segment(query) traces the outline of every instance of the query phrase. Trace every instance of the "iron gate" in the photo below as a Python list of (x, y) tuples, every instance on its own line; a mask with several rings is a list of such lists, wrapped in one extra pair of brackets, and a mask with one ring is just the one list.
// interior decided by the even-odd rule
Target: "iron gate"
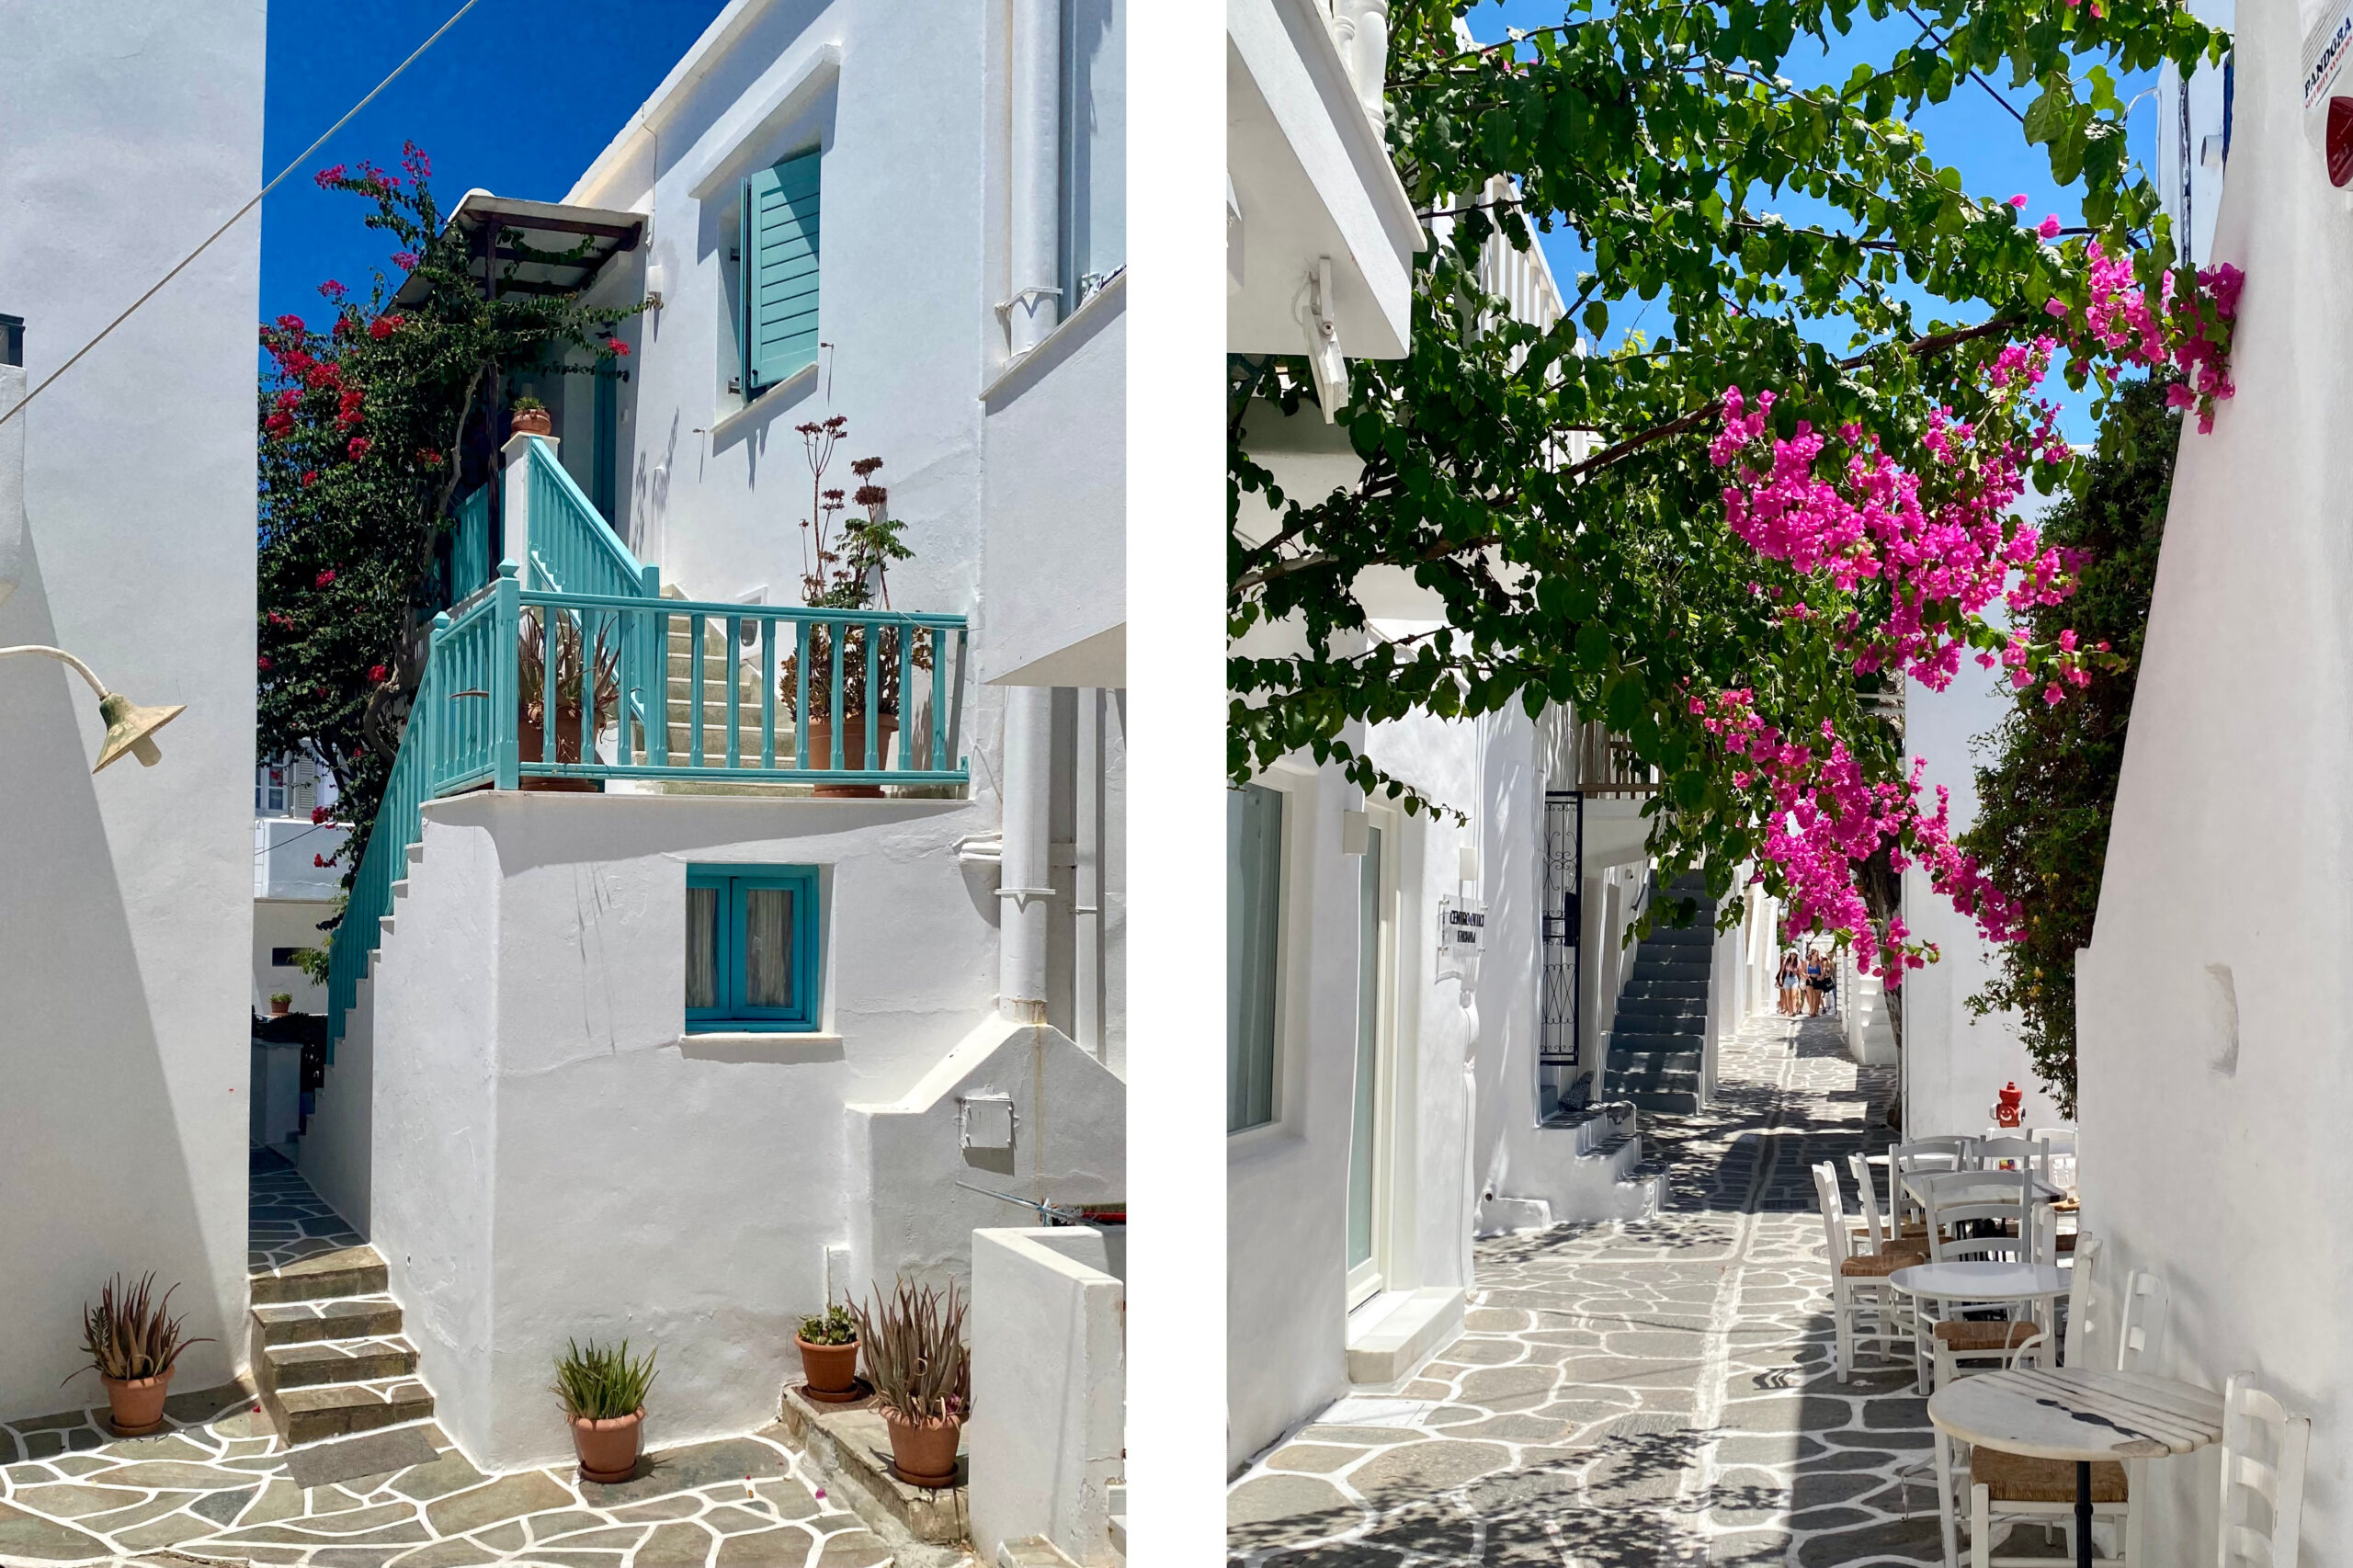
[(1545, 800), (1544, 882), (1539, 1053), (1540, 1077), (1549, 1069), (1573, 1069), (1581, 1065), (1581, 915), (1583, 794), (1576, 791), (1548, 791)]

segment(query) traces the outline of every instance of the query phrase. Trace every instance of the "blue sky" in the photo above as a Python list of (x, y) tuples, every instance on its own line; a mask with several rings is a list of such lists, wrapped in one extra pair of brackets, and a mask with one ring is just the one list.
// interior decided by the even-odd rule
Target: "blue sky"
[[(2045, 148), (2027, 146), (2018, 121), (1982, 87), (1970, 83), (1942, 105), (1924, 105), (1913, 120), (1933, 157), (1960, 170), (1970, 193), (1998, 198), (2026, 194), (2025, 220), (2030, 224), (2053, 212), (2070, 226), (2079, 222), (2079, 208), (2051, 178)], [(1855, 64), (1866, 59), (1883, 60), (1918, 37), (1919, 28), (1899, 17), (1878, 24), (1859, 12), (1850, 35), (1834, 39), (1835, 53), (1802, 38), (1781, 67), (1782, 74), (1804, 83), (1843, 80)], [(1468, 17), (1474, 37), (1483, 43), (1500, 40), (1508, 27), (1532, 28), (1562, 21), (1561, 0), (1498, 0), (1481, 6)], [(2119, 96), (2133, 103), (2127, 124), (2131, 156), (2153, 171), (2158, 112), (2154, 97), (2140, 97), (2156, 85), (2154, 71), (2118, 76)], [(2093, 392), (2074, 393), (2063, 384), (2057, 361), (2042, 390), (2065, 411), (2062, 425), (2071, 440), (2087, 441), (2095, 432), (2087, 411)], [(1591, 263), (1572, 234), (1559, 230), (1540, 240), (1564, 293), (1574, 296), (1574, 277)], [(1609, 342), (1633, 324), (1654, 335), (1666, 324), (1664, 305), (1654, 305), (1644, 317), (1641, 302), (1613, 309)], [(2035, 89), (2007, 90), (2006, 72), (1988, 76), (2001, 95), (2022, 114)], [(1801, 217), (1802, 198), (1790, 198), (1776, 205), (1791, 218)], [(1921, 299), (1914, 306), (1925, 320), (1938, 303)]]
[[(309, 177), (313, 167), (369, 158), (392, 169), (404, 138), (416, 141), (434, 160), (433, 187), (446, 209), (472, 186), (526, 199), (558, 200), (724, 6), (724, 0), (564, 0), (555, 5), (483, 0), (263, 205), (261, 317), (297, 312), (320, 324), (329, 315), (316, 287), (331, 277), (360, 293), (392, 245), (360, 224), (367, 206), (354, 195), (320, 191)], [(298, 0), (269, 7), (264, 164), (273, 176), (449, 17), (462, 0)]]

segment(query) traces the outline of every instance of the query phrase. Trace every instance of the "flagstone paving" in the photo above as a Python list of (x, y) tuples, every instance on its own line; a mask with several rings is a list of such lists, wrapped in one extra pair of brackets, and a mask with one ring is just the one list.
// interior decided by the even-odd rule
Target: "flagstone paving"
[(633, 1480), (607, 1487), (580, 1482), (572, 1466), (493, 1476), (478, 1471), (436, 1426), (422, 1427), (437, 1457), (402, 1470), (304, 1489), (288, 1474), (288, 1451), (245, 1393), (234, 1389), (173, 1396), (166, 1432), (142, 1439), (117, 1440), (98, 1426), (103, 1409), (0, 1425), (0, 1565), (66, 1568), (75, 1564), (301, 1564), (318, 1568), (469, 1568), (479, 1563), (556, 1568), (877, 1568), (892, 1561), (888, 1547), (835, 1498), (784, 1442), (781, 1427), (656, 1452)]
[(249, 1155), (249, 1273), (265, 1272), (323, 1253), (362, 1244), (364, 1240), (330, 1205), (317, 1196), (296, 1167), (275, 1151), (255, 1148)]
[(1347, 1398), (1255, 1461), (1229, 1490), (1229, 1545), (1233, 1562), (1273, 1568), (1371, 1568), (1444, 1563), (1591, 1568), (1726, 1563), (1836, 1568), (1941, 1562), (1933, 1482), (1916, 1473), (1930, 1446), (1924, 1403), (1912, 1395), (1910, 1368), (1867, 1360), (1850, 1383), (1835, 1381), (1823, 1228), (1813, 1193), (1811, 1165), (1884, 1144), (1893, 1069), (1859, 1069), (1844, 1057), (1835, 1019), (1758, 1022), (1721, 1052), (1718, 1104), (1688, 1117), (1643, 1115), (1643, 1138), (1668, 1170), (1668, 1199), (1656, 1219), (1620, 1225), (1577, 1225), (1480, 1243), (1464, 1335), (1393, 1393)]

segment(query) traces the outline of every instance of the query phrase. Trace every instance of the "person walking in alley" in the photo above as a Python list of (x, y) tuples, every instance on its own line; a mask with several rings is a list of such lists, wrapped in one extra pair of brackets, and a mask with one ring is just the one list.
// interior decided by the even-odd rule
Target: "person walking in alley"
[(1809, 949), (1804, 968), (1805, 986), (1805, 1017), (1819, 1017), (1827, 983), (1824, 964), (1819, 950)]
[(1782, 1017), (1797, 1017), (1800, 1003), (1801, 966), (1795, 949), (1786, 949), (1782, 954), (1777, 980), (1779, 994), (1778, 1010)]

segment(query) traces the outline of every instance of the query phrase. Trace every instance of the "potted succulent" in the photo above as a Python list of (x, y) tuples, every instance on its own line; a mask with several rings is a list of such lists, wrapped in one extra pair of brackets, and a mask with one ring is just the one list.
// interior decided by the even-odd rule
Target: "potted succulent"
[(803, 1317), (796, 1339), (804, 1374), (804, 1392), (823, 1402), (845, 1402), (855, 1395), (859, 1346), (858, 1321), (847, 1306), (834, 1302), (821, 1314)]
[(270, 1017), (283, 1017), (289, 1015), (292, 999), (290, 994), (278, 993), (269, 997)]
[[(557, 622), (555, 762), (578, 763), (584, 759), (584, 746), (592, 745), (600, 717), (619, 711), (618, 650), (600, 629), (595, 638), (595, 714), (584, 714), (582, 704), (582, 632), (576, 622), (560, 616)], [(534, 607), (522, 611), (518, 633), (518, 761), (533, 764), (544, 760), (547, 676), (545, 631), (540, 610)], [(521, 786), (526, 791), (597, 792), (602, 788), (599, 779), (541, 777), (522, 779)]]
[(547, 437), (552, 434), (551, 416), (543, 403), (535, 397), (526, 395), (516, 398), (510, 405), (510, 435)]
[[(900, 729), (902, 647), (915, 668), (932, 668), (929, 641), (909, 628), (830, 622), (810, 628), (807, 712), (801, 711), (798, 649), (783, 659), (779, 706), (807, 735), (810, 768), (830, 770), (835, 726), (839, 726), (844, 770), (863, 769), (870, 727), (878, 761), (888, 758), (892, 734)], [(887, 565), (915, 558), (901, 538), (904, 524), (887, 516), (888, 490), (871, 478), (883, 463), (879, 457), (861, 458), (849, 464), (859, 486), (847, 500), (864, 513), (845, 519), (845, 492), (824, 485), (825, 473), (847, 421), (839, 416), (799, 426), (813, 482), (810, 515), (801, 521), (804, 553), (802, 604), (810, 608), (888, 611)], [(818, 797), (880, 797), (883, 790), (875, 784), (824, 784), (813, 790)], [(831, 677), (837, 640), (843, 680), (840, 715), (834, 714)], [(869, 640), (873, 639), (876, 690), (867, 690)]]
[(208, 1338), (187, 1339), (182, 1336), (183, 1319), (168, 1315), (168, 1303), (176, 1284), (159, 1301), (152, 1299), (153, 1272), (131, 1287), (119, 1275), (105, 1286), (96, 1307), (85, 1305), (84, 1347), (91, 1365), (80, 1370), (97, 1370), (107, 1392), (111, 1422), (117, 1433), (130, 1437), (153, 1432), (162, 1426), (168, 1387), (179, 1356), (189, 1345), (210, 1342)]
[(891, 1436), (893, 1474), (911, 1484), (935, 1488), (955, 1485), (961, 1429), (971, 1410), (970, 1358), (963, 1335), (967, 1303), (953, 1283), (943, 1291), (929, 1286), (917, 1287), (901, 1278), (891, 1300), (856, 1310), (868, 1379)]
[(634, 1472), (639, 1456), (646, 1393), (654, 1377), (653, 1351), (632, 1359), (626, 1339), (617, 1347), (600, 1347), (593, 1340), (585, 1349), (568, 1340), (568, 1352), (557, 1358), (554, 1391), (562, 1399), (574, 1437), (581, 1480), (603, 1483), (624, 1482)]

